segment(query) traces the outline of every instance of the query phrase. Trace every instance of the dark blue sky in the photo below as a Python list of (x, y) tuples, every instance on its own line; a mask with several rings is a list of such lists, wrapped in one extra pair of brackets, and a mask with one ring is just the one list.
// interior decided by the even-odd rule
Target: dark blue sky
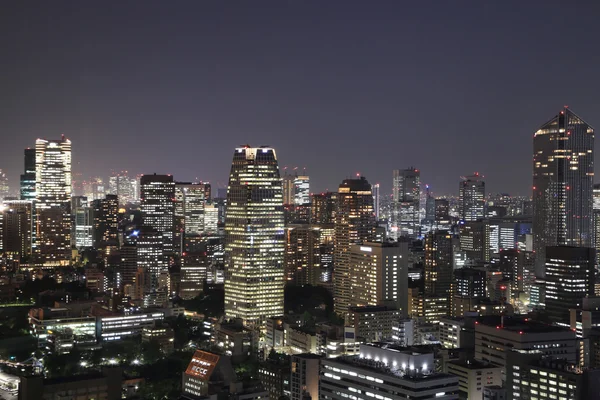
[(62, 132), (72, 139), (77, 168), (86, 175), (108, 176), (110, 170), (126, 169), (138, 173), (173, 173), (178, 180), (205, 179), (217, 184), (226, 182), (234, 147), (243, 144), (276, 146), (281, 165), (307, 167), (315, 190), (334, 189), (341, 180), (358, 172), (390, 191), (392, 169), (414, 166), (422, 170), (422, 181), (431, 185), (436, 193), (457, 192), (459, 176), (479, 171), (486, 176), (489, 190), (530, 194), (532, 132), (567, 104), (593, 126), (600, 126), (600, 1), (349, 1), (97, 1), (6, 1), (0, 14), (0, 128), (3, 149), (0, 168), (8, 171), (13, 187), (22, 168), (22, 148), (33, 145), (36, 137), (58, 138)]

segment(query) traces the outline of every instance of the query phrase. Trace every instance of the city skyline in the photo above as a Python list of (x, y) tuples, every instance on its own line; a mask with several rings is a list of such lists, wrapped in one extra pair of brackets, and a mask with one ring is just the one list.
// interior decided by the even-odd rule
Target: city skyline
[[(361, 173), (387, 193), (391, 192), (391, 170), (413, 166), (423, 171), (422, 182), (429, 184), (434, 194), (455, 194), (458, 177), (478, 171), (485, 175), (488, 191), (531, 195), (530, 165), (531, 135), (547, 116), (567, 104), (593, 126), (600, 119), (593, 66), (600, 57), (589, 29), (596, 29), (597, 4), (574, 4), (571, 11), (581, 16), (581, 25), (563, 26), (559, 3), (532, 4), (490, 5), (473, 3), (471, 7), (413, 5), (409, 8), (383, 1), (376, 7), (357, 2), (269, 4), (267, 8), (244, 6), (234, 15), (226, 5), (205, 3), (173, 6), (165, 17), (160, 3), (151, 3), (142, 10), (126, 4), (116, 9), (65, 2), (32, 11), (19, 4), (11, 4), (2, 17), (2, 36), (19, 38), (6, 43), (7, 58), (14, 62), (3, 64), (1, 78), (8, 94), (0, 107), (5, 141), (10, 138), (10, 149), (0, 168), (7, 172), (13, 189), (22, 170), (20, 152), (38, 137), (56, 137), (63, 133), (73, 141), (74, 170), (86, 176), (108, 176), (110, 170), (131, 170), (138, 174), (166, 173), (188, 182), (197, 177), (220, 187), (226, 186), (229, 150), (243, 143), (267, 144), (279, 150), (281, 165), (307, 167), (313, 191), (334, 190), (339, 180)], [(572, 52), (586, 54), (586, 62), (573, 64), (570, 60), (557, 58), (551, 67), (538, 68), (549, 50), (568, 45)], [(572, 84), (550, 89), (553, 78), (568, 73)], [(240, 36), (226, 33), (238, 26), (246, 33)], [(39, 62), (27, 62), (29, 54), (40, 53)], [(496, 123), (510, 114), (511, 125)], [(328, 55), (333, 48), (339, 55), (334, 59)], [(112, 27), (100, 36), (103, 26)], [(314, 28), (304, 35), (306, 25)], [(165, 54), (158, 61), (153, 54)]]

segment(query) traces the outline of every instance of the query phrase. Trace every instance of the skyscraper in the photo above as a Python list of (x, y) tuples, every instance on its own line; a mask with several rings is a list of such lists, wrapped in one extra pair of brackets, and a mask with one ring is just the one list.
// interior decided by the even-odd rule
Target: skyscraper
[(461, 220), (470, 221), (477, 221), (477, 220), (485, 217), (485, 183), (482, 176), (478, 173), (475, 173), (474, 175), (463, 177), (459, 185), (459, 212)]
[(94, 215), (93, 210), (90, 206), (85, 196), (73, 196), (71, 203), (72, 222), (71, 233), (71, 244), (79, 250), (87, 248), (92, 248), (94, 245)]
[[(596, 250), (596, 254), (600, 253), (600, 184), (594, 184), (593, 189), (593, 233), (594, 239), (593, 246)], [(598, 264), (598, 259), (595, 263)]]
[(546, 295), (546, 311), (553, 322), (561, 322), (569, 325), (569, 309), (581, 309), (583, 298), (594, 295), (595, 272), (594, 263), (596, 254), (594, 249), (588, 248), (565, 246), (547, 246), (546, 251), (545, 269)]
[(0, 168), (0, 199), (4, 199), (8, 197), (10, 197), (10, 190), (8, 178), (5, 172), (3, 172)]
[(93, 238), (95, 248), (107, 253), (107, 250), (111, 247), (115, 248), (118, 244), (118, 209), (119, 201), (117, 195), (109, 194), (104, 199), (100, 199), (92, 201), (94, 231)]
[(24, 173), (20, 175), (20, 199), (34, 201), (36, 196), (35, 190), (36, 176), (36, 150), (31, 148), (24, 149)]
[(285, 244), (282, 182), (275, 150), (269, 147), (252, 148), (248, 145), (236, 149), (234, 153), (228, 186), (225, 228), (225, 312), (227, 316), (241, 318), (246, 326), (258, 326), (263, 324), (268, 317), (282, 315), (284, 296), (284, 256)]
[(310, 180), (308, 175), (304, 175), (294, 177), (294, 204), (296, 205), (303, 206), (310, 205), (311, 200), (310, 195)]
[(378, 183), (372, 185), (373, 202), (374, 206), (374, 210), (376, 221), (379, 221), (380, 217), (380, 184)]
[(392, 195), (394, 204), (392, 222), (392, 235), (396, 237), (405, 236), (414, 238), (418, 236), (420, 232), (420, 171), (412, 167), (404, 170), (393, 170), (393, 191)]
[(150, 175), (144, 175), (140, 178), (141, 198), (141, 212), (143, 225), (152, 228), (162, 236), (162, 252), (165, 257), (172, 255), (174, 250), (175, 210), (175, 183), (171, 175), (161, 175), (154, 174)]
[(54, 140), (36, 139), (36, 180), (35, 187), (36, 199), (35, 203), (37, 228), (36, 243), (37, 241), (36, 253), (41, 263), (50, 266), (67, 266), (71, 258), (70, 228), (71, 174), (71, 141), (62, 136), (61, 140)]
[(177, 182), (175, 188), (175, 215), (178, 223), (180, 242), (176, 244), (181, 246), (181, 253), (185, 247), (186, 237), (189, 238), (200, 235), (204, 230), (204, 224), (205, 206), (206, 202), (205, 198), (206, 192), (204, 183)]
[(364, 176), (357, 179), (347, 179), (342, 182), (338, 191), (338, 205), (335, 217), (334, 258), (333, 284), (334, 288), (334, 308), (336, 313), (345, 314), (351, 304), (350, 250), (352, 245), (374, 240), (376, 223), (373, 208), (373, 201), (371, 186)]
[(432, 231), (427, 234), (425, 238), (424, 283), (426, 297), (442, 297), (449, 298), (453, 276), (453, 248), (452, 235), (447, 231)]
[(545, 277), (545, 246), (563, 245), (581, 247), (592, 247), (592, 200), (594, 165), (594, 129), (565, 106), (562, 111), (535, 131), (533, 142), (533, 197), (534, 209), (533, 222), (534, 250), (536, 254), (536, 276), (541, 278)]
[(25, 200), (9, 200), (3, 202), (3, 211), (1, 215), (2, 223), (2, 249), (6, 258), (19, 261), (21, 258), (30, 256), (32, 249), (32, 202)]
[(294, 180), (295, 178), (294, 176), (285, 171), (282, 177), (283, 202), (284, 205), (294, 204), (295, 198)]

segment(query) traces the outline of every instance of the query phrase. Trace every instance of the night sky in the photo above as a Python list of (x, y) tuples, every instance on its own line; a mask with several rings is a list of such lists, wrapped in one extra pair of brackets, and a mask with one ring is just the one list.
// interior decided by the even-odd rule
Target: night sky
[(89, 176), (108, 176), (111, 170), (128, 170), (134, 173), (172, 173), (177, 180), (209, 179), (216, 186), (225, 186), (234, 148), (242, 144), (275, 146), (281, 166), (306, 167), (315, 191), (335, 189), (341, 180), (360, 172), (387, 192), (391, 190), (392, 169), (414, 166), (422, 171), (422, 179), (437, 193), (457, 193), (459, 176), (478, 171), (485, 175), (489, 190), (529, 195), (531, 184), (531, 153), (533, 132), (567, 104), (591, 125), (600, 128), (600, 1), (593, 1), (353, 1), (183, 1), (18, 1), (4, 1), (0, 13), (0, 129), (2, 141), (1, 169), (8, 172), (11, 186), (16, 188), (23, 161), (23, 148), (34, 145), (36, 137), (59, 138), (62, 132), (73, 141), (74, 170)]

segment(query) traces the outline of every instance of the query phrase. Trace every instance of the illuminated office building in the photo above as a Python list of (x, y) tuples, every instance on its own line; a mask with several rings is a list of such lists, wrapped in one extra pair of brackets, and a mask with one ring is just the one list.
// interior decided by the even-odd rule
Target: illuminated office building
[(23, 200), (35, 201), (36, 195), (35, 191), (36, 177), (36, 150), (31, 148), (24, 149), (24, 173), (20, 175), (20, 199)]
[(536, 276), (541, 278), (545, 276), (544, 260), (546, 246), (555, 246), (562, 245), (582, 247), (593, 247), (592, 212), (592, 202), (594, 166), (594, 129), (565, 106), (562, 111), (535, 131), (533, 142), (533, 203), (534, 207), (533, 222), (534, 248), (536, 255)]
[(420, 232), (420, 171), (412, 167), (404, 170), (393, 170), (393, 189), (392, 196), (394, 204), (392, 223), (392, 237), (406, 236), (414, 238), (418, 236)]
[(547, 246), (546, 251), (545, 275), (546, 289), (545, 301), (547, 314), (552, 321), (567, 323), (569, 319), (569, 309), (581, 309), (583, 297), (594, 296), (595, 270), (594, 265), (596, 253), (594, 249), (590, 248), (563, 246)]
[(373, 201), (371, 186), (364, 176), (357, 179), (345, 179), (338, 188), (338, 205), (335, 217), (334, 256), (333, 284), (334, 290), (334, 304), (335, 312), (339, 314), (345, 314), (351, 304), (351, 260), (350, 253), (352, 245), (374, 240), (376, 223), (373, 208)]
[(397, 309), (406, 314), (408, 307), (407, 303), (408, 295), (408, 242), (383, 243), (373, 242), (365, 242), (358, 245), (352, 245), (350, 251), (350, 302), (352, 307), (375, 306), (393, 303)]
[(204, 184), (188, 183), (177, 182), (175, 186), (175, 216), (178, 221), (179, 231), (183, 233), (182, 238), (185, 243), (185, 238), (187, 237), (200, 235), (205, 230), (204, 225), (205, 207), (206, 201), (205, 197), (206, 193)]
[(279, 172), (278, 163), (275, 150), (270, 147), (253, 148), (245, 146), (235, 149), (229, 180), (225, 222), (225, 312), (228, 317), (241, 318), (246, 326), (258, 326), (263, 324), (268, 317), (283, 315), (284, 259), (285, 244), (282, 181)]
[(119, 201), (117, 195), (109, 195), (102, 199), (92, 201), (94, 232), (94, 248), (104, 251), (109, 247), (114, 247), (118, 245), (118, 219)]
[(143, 175), (140, 179), (141, 198), (140, 201), (143, 225), (152, 228), (162, 236), (162, 252), (166, 258), (174, 253), (175, 220), (175, 183), (171, 175), (154, 175)]
[(117, 195), (120, 205), (125, 205), (131, 203), (135, 203), (139, 201), (138, 195), (138, 180), (134, 177), (129, 177), (127, 171), (123, 171), (113, 175), (109, 179), (109, 184), (108, 193), (110, 194)]
[(452, 235), (447, 231), (434, 231), (427, 234), (425, 238), (425, 253), (424, 268), (425, 274), (424, 279), (425, 289), (424, 293), (426, 297), (441, 297), (449, 299), (453, 276), (453, 244)]
[(89, 205), (86, 196), (72, 196), (71, 207), (72, 218), (71, 235), (72, 245), (79, 250), (87, 248), (92, 248), (94, 245), (94, 218), (93, 209)]
[(285, 230), (285, 277), (287, 285), (291, 283), (298, 285), (318, 285), (321, 270), (320, 240), (321, 230), (316, 226), (312, 226), (308, 224), (289, 224)]
[[(597, 255), (600, 251), (600, 184), (595, 184), (593, 187), (593, 231), (594, 239), (593, 246), (596, 250)], [(598, 265), (598, 259), (596, 263)]]
[(295, 189), (294, 184), (295, 176), (290, 174), (285, 171), (282, 177), (282, 188), (283, 204), (286, 205), (294, 204), (295, 200)]
[(482, 176), (478, 173), (475, 173), (474, 175), (463, 177), (459, 185), (459, 215), (462, 220), (467, 221), (477, 221), (477, 220), (485, 217), (485, 183)]
[(37, 246), (35, 252), (39, 262), (47, 266), (65, 266), (69, 264), (71, 257), (70, 228), (71, 224), (70, 217), (71, 185), (71, 141), (63, 137), (59, 140), (36, 139), (36, 199), (35, 203), (36, 215), (36, 242)]
[(309, 176), (303, 175), (294, 177), (294, 204), (302, 206), (310, 205), (311, 201), (310, 196), (310, 181)]
[(372, 185), (373, 203), (374, 211), (377, 222), (380, 218), (380, 184), (378, 183)]
[(312, 195), (311, 220), (312, 224), (324, 225), (329, 224), (335, 224), (335, 217), (337, 206), (337, 193), (329, 192), (325, 193), (315, 194)]

